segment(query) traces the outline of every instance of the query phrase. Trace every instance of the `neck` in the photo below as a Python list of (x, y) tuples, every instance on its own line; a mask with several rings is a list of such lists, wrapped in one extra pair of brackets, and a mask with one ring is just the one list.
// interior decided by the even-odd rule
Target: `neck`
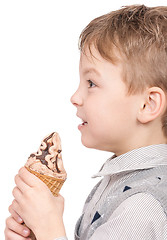
[(163, 144), (167, 144), (167, 137), (165, 137), (163, 131), (158, 128), (155, 128), (150, 131), (150, 129), (146, 127), (144, 127), (144, 129), (139, 128), (141, 129), (138, 131), (136, 131), (136, 134), (134, 134), (125, 141), (125, 138), (124, 141), (120, 144), (122, 145), (117, 147), (120, 147), (113, 152), (118, 156), (134, 149), (151, 145)]

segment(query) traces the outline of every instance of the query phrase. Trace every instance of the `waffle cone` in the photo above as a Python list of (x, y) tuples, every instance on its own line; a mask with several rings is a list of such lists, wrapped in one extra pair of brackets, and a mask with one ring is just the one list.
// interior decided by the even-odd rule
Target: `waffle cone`
[[(38, 177), (39, 179), (45, 183), (54, 196), (58, 196), (58, 194), (62, 186), (65, 181), (65, 179), (61, 179), (53, 177), (46, 175), (44, 175), (30, 169), (31, 168), (26, 167), (27, 170), (31, 173)], [(36, 238), (33, 232), (30, 230), (31, 232), (29, 237), (33, 240), (36, 240)]]
[(31, 168), (26, 167), (27, 170), (31, 173), (38, 177), (39, 179), (45, 183), (54, 196), (57, 196), (62, 186), (65, 181), (64, 179), (57, 178), (46, 175), (44, 175), (30, 169)]

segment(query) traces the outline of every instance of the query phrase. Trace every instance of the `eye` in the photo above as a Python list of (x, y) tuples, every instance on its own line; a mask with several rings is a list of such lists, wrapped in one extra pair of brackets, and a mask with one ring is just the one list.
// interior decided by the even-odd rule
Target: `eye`
[(92, 88), (96, 86), (91, 80), (88, 80), (89, 88)]

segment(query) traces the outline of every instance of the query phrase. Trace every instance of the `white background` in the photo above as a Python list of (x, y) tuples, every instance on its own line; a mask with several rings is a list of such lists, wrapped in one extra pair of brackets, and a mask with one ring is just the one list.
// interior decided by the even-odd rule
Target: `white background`
[(137, 4), (144, 4), (148, 6), (166, 5), (166, 0), (145, 1), (121, 0), (113, 1), (105, 0), (101, 1), (93, 0), (63, 0), (59, 1), (41, 0), (0, 0), (0, 6), (0, 113), (0, 172), (1, 195), (0, 206), (0, 239), (5, 239), (4, 235), (5, 219), (9, 216), (8, 207), (12, 201), (12, 190), (14, 186), (14, 178), (20, 167), (24, 165), (30, 153), (36, 151), (43, 137), (53, 131), (58, 131), (61, 137), (62, 141), (64, 165), (68, 173), (68, 178), (63, 187), (61, 193), (65, 198), (65, 207), (64, 220), (68, 238), (72, 240), (75, 223), (80, 215), (86, 197), (93, 186), (99, 179), (91, 179), (91, 176), (98, 171), (104, 161), (112, 154), (95, 150), (87, 149), (82, 146), (80, 139), (80, 133), (76, 127), (81, 121), (75, 116), (76, 110), (70, 102), (70, 97), (77, 88), (79, 82), (78, 65), (79, 59), (78, 42), (78, 38), (82, 30), (93, 18), (119, 8), (124, 5)]

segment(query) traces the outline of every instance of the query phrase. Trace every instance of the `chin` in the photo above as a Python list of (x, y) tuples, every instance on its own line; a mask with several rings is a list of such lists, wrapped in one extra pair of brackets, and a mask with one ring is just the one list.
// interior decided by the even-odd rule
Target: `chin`
[(100, 146), (99, 145), (99, 144), (94, 141), (88, 140), (90, 139), (86, 139), (83, 137), (81, 137), (81, 141), (84, 146), (91, 149), (104, 150), (104, 151), (106, 150), (102, 148), (104, 147)]
[(85, 137), (81, 136), (81, 141), (84, 146), (88, 148), (94, 148), (92, 142), (87, 138), (83, 138)]

